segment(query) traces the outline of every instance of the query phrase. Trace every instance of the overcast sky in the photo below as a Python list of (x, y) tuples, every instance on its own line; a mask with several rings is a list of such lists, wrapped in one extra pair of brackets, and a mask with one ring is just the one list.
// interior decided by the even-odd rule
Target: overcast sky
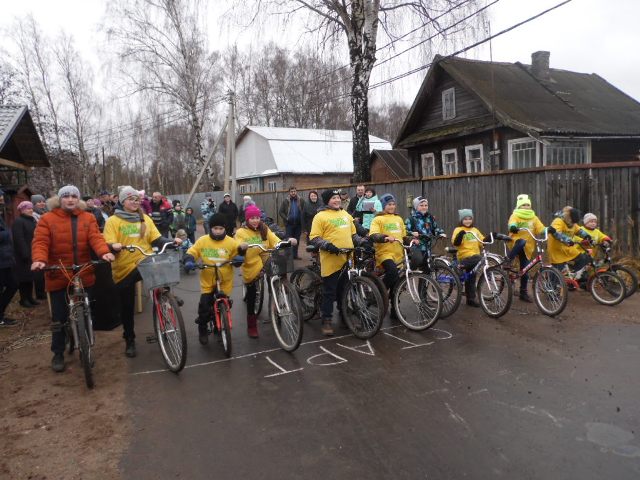
[[(640, 54), (638, 49), (640, 8), (640, 0), (573, 0), (572, 2), (492, 42), (493, 60), (529, 63), (531, 53), (538, 50), (551, 51), (551, 67), (588, 73), (596, 73), (629, 95), (640, 100)], [(62, 29), (72, 34), (84, 56), (98, 66), (101, 36), (96, 33), (105, 8), (105, 2), (98, 0), (3, 0), (0, 28), (9, 28), (14, 17), (32, 13), (46, 32), (54, 35)], [(490, 8), (491, 32), (495, 33), (560, 2), (560, 0), (501, 0)], [(242, 44), (254, 41), (255, 33), (222, 30), (217, 20), (221, 12), (219, 7), (228, 3), (212, 0), (208, 2), (210, 21), (210, 42), (218, 49), (238, 41)], [(403, 82), (396, 82), (382, 92), (372, 92), (375, 102), (382, 98), (412, 101), (426, 72), (422, 71)], [(405, 61), (379, 71), (372, 81), (405, 72), (412, 64)], [(465, 54), (469, 58), (489, 59), (489, 47), (485, 45)], [(273, 31), (273, 39), (282, 38), (282, 33)], [(259, 40), (265, 40), (262, 33)]]

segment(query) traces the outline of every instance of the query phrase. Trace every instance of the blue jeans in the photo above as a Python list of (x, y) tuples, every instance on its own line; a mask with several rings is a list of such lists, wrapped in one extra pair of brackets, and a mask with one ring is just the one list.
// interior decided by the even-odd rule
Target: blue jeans
[[(522, 239), (519, 239), (515, 241), (512, 249), (508, 252), (508, 258), (512, 260), (517, 257), (519, 258), (520, 270), (524, 269), (529, 263), (529, 259), (528, 259), (524, 250), (526, 245), (526, 241)], [(527, 291), (528, 282), (529, 278), (527, 273), (521, 277), (520, 282), (520, 292), (522, 293)]]
[[(291, 224), (287, 223), (286, 228), (286, 234), (287, 238), (295, 238), (298, 243), (301, 236), (302, 226), (300, 222), (294, 223), (296, 224)], [(298, 258), (298, 245), (292, 247), (293, 253), (294, 258)]]

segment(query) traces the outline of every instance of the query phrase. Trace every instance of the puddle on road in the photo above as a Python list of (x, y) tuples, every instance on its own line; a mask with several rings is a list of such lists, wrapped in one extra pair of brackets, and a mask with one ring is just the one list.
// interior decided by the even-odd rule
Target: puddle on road
[(604, 423), (590, 422), (586, 423), (587, 433), (587, 440), (602, 447), (601, 449), (604, 453), (609, 452), (626, 457), (640, 457), (640, 447), (628, 444), (635, 438), (634, 434), (614, 425)]

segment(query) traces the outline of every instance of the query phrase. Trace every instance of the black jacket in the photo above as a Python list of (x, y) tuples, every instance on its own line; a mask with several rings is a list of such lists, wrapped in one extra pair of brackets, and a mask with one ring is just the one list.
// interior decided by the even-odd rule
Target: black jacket
[[(279, 210), (279, 215), (283, 222), (285, 226), (289, 223), (288, 221), (290, 210), (291, 204), (289, 195), (283, 201)], [(302, 227), (304, 224), (304, 218), (305, 202), (301, 197), (297, 197), (298, 202), (299, 214), (299, 222)]]
[(15, 264), (14, 252), (11, 231), (7, 227), (1, 215), (0, 218), (0, 268), (4, 268), (11, 267)]
[(12, 226), (12, 230), (15, 256), (15, 273), (18, 282), (28, 282), (33, 280), (34, 276), (30, 268), (32, 263), (31, 247), (36, 225), (36, 221), (32, 216), (20, 215), (16, 219)]
[(227, 218), (227, 225), (235, 227), (238, 216), (238, 208), (232, 200), (229, 204), (222, 202), (218, 207), (218, 213), (224, 214)]
[(313, 219), (316, 214), (318, 209), (322, 207), (322, 202), (319, 200), (314, 203), (310, 201), (305, 202), (304, 207), (304, 212), (303, 231), (310, 232)]

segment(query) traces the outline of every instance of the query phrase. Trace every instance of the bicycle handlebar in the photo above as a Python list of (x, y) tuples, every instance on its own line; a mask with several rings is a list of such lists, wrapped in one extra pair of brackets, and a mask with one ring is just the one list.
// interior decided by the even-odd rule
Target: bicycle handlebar
[(544, 242), (548, 240), (548, 230), (546, 227), (544, 230), (544, 237), (542, 238), (537, 238), (530, 229), (525, 227), (520, 227), (522, 228), (518, 228), (518, 231), (524, 231), (528, 233), (531, 238), (535, 241), (540, 243)]
[(152, 253), (148, 253), (139, 246), (137, 245), (123, 245), (121, 250), (126, 250), (132, 253), (137, 250), (145, 256), (150, 257), (163, 254), (167, 248), (176, 248), (177, 246), (175, 243), (171, 242), (169, 243), (165, 243), (162, 248), (158, 252), (156, 247), (154, 247), (154, 251)]
[(270, 249), (266, 248), (261, 244), (254, 244), (248, 245), (248, 249), (254, 248), (258, 248), (264, 252), (269, 253), (282, 248), (287, 248), (292, 246), (290, 241), (286, 240), (288, 241), (281, 241), (276, 244), (274, 248)]
[(88, 265), (95, 265), (105, 263), (110, 263), (104, 260), (94, 260), (80, 264), (68, 265), (54, 265), (46, 266), (40, 271), (49, 271), (68, 270), (77, 271)]
[(513, 240), (512, 239), (506, 235), (505, 235), (498, 233), (494, 239), (493, 232), (491, 232), (488, 237), (488, 238), (492, 239), (491, 240), (487, 242), (484, 241), (479, 238), (473, 231), (468, 231), (470, 232), (465, 232), (471, 234), (478, 242), (484, 245), (489, 245), (494, 244), (496, 240), (509, 241)]

